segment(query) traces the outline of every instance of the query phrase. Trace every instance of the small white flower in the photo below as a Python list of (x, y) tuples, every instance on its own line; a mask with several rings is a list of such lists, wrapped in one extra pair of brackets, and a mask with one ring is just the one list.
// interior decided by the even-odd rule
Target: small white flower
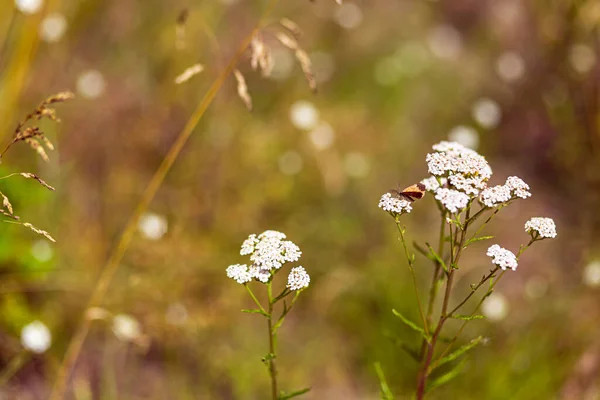
[(134, 341), (141, 337), (141, 328), (139, 322), (135, 318), (130, 315), (126, 314), (119, 314), (114, 316), (112, 326), (112, 330), (115, 335), (119, 340), (124, 341)]
[(303, 289), (309, 286), (310, 281), (310, 277), (302, 266), (297, 266), (299, 267), (292, 268), (288, 277), (288, 281), (287, 286), (289, 289), (294, 291)]
[(385, 193), (381, 198), (378, 207), (390, 213), (395, 214), (399, 214), (410, 213), (412, 209), (411, 202), (405, 199), (398, 198), (389, 193)]
[(254, 265), (260, 269), (266, 270), (279, 269), (286, 262), (296, 261), (300, 258), (301, 254), (300, 248), (290, 241), (281, 240), (286, 237), (283, 233), (275, 231), (266, 231), (258, 236), (259, 240), (255, 247), (255, 249), (250, 258)]
[(252, 280), (253, 276), (249, 271), (247, 265), (241, 264), (235, 264), (229, 266), (226, 270), (227, 277), (228, 277), (234, 280), (238, 283), (243, 284), (248, 282)]
[(510, 188), (505, 185), (498, 185), (483, 190), (480, 194), (480, 201), (487, 207), (494, 207), (499, 205), (505, 203), (511, 199), (511, 192)]
[(469, 197), (465, 194), (456, 190), (444, 188), (439, 188), (435, 193), (435, 199), (441, 202), (446, 209), (452, 213), (456, 213), (460, 210), (464, 209), (468, 205)]
[(525, 231), (531, 234), (536, 233), (538, 234), (540, 238), (553, 238), (557, 236), (555, 223), (552, 218), (535, 217), (527, 221), (525, 225)]
[(251, 234), (242, 244), (240, 254), (243, 255), (249, 255), (253, 253), (255, 249), (255, 246), (259, 241), (256, 236), (256, 234)]
[(34, 321), (24, 327), (21, 332), (21, 342), (24, 348), (32, 352), (40, 354), (48, 350), (51, 344), (52, 338), (49, 330), (41, 321)]
[(499, 246), (500, 245), (495, 244), (488, 248), (486, 255), (492, 258), (492, 263), (498, 266), (503, 270), (509, 268), (515, 271), (518, 265), (516, 257), (512, 252)]
[(505, 185), (511, 190), (512, 195), (520, 198), (525, 199), (531, 196), (531, 193), (529, 192), (530, 188), (523, 180), (515, 176), (511, 176), (507, 178)]
[(283, 240), (287, 237), (284, 233), (273, 230), (268, 230), (258, 235), (252, 233), (242, 244), (240, 252), (241, 255), (250, 255), (251, 265), (237, 264), (229, 266), (226, 271), (227, 276), (240, 284), (244, 284), (254, 279), (263, 283), (267, 283), (271, 278), (273, 274), (273, 270), (281, 268), (286, 262), (293, 262), (298, 261), (302, 254), (298, 246), (291, 241)]
[(438, 180), (435, 176), (431, 176), (431, 177), (424, 179), (420, 182), (424, 185), (426, 190), (433, 193), (434, 192), (439, 188), (440, 188), (440, 183)]

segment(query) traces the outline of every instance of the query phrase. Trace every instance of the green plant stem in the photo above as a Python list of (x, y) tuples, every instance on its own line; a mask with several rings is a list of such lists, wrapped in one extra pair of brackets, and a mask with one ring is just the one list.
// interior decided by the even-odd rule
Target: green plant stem
[[(477, 290), (499, 270), (498, 266), (487, 275), (483, 277), (476, 287), (472, 288), (471, 294), (449, 313), (449, 316), (460, 309)], [(483, 302), (491, 293), (495, 286), (507, 271), (505, 269), (498, 277), (495, 281), (493, 281), (485, 295), (483, 296), (469, 316), (473, 316), (479, 309), (483, 303)], [(463, 323), (454, 337), (450, 341), (446, 348), (438, 358), (438, 360), (442, 358), (446, 355), (470, 321), (468, 320), (463, 322)], [(517, 261), (526, 249), (527, 250), (536, 240), (536, 238), (532, 238), (527, 245), (521, 246), (519, 251), (516, 256)]]
[[(437, 283), (439, 273), (441, 269), (440, 263), (436, 260), (431, 285), (429, 292), (428, 309), (427, 307), (426, 323), (429, 329), (432, 322), (433, 313), (435, 302), (438, 292), (439, 286)], [(441, 210), (441, 219), (438, 248), (438, 254), (443, 260), (443, 256), (446, 220), (445, 222), (446, 211)], [(421, 360), (425, 353), (427, 346), (427, 341), (423, 338), (419, 356)]]
[(266, 312), (248, 285), (249, 284), (244, 284), (244, 288), (245, 287), (252, 298), (261, 311), (266, 314)]
[(277, 371), (275, 359), (276, 357), (276, 333), (273, 327), (273, 320), (272, 322), (274, 300), (272, 296), (272, 281), (270, 281), (267, 286), (269, 303), (268, 310), (268, 316), (267, 320), (269, 337), (269, 354), (268, 359), (269, 363), (268, 367), (271, 383), (271, 390), (272, 400), (277, 400), (278, 398)]
[[(150, 181), (143, 194), (141, 199), (129, 220), (114, 249), (93, 290), (85, 310), (101, 304), (109, 285), (118, 268), (125, 253), (130, 244), (138, 225), (139, 220), (150, 204), (178, 156), (189, 138), (224, 83), (230, 76), (249, 45), (252, 39), (262, 27), (266, 19), (277, 4), (278, 0), (271, 0), (254, 29), (245, 37), (227, 66), (212, 84), (189, 119)], [(78, 357), (86, 337), (90, 329), (91, 321), (83, 316), (67, 348), (65, 355), (57, 373), (53, 388), (49, 400), (58, 400), (63, 399), (68, 379)]]
[[(458, 226), (454, 231), (453, 235), (450, 227), (451, 237), (451, 257), (450, 270), (448, 276), (439, 321), (428, 345), (422, 366), (418, 375), (416, 395), (417, 400), (422, 400), (425, 394), (427, 381), (429, 374), (429, 368), (433, 359), (436, 344), (445, 322), (449, 318), (447, 313), (449, 301), (452, 289), (454, 275), (458, 267), (458, 263), (464, 247), (467, 229), (473, 220), (470, 217), (470, 207), (467, 208), (464, 223), (461, 232), (459, 241), (457, 243), (458, 235)], [(455, 254), (454, 249), (455, 243), (458, 245)]]
[(406, 243), (404, 235), (404, 231), (399, 222), (396, 218), (396, 225), (400, 234), (401, 240), (408, 263), (409, 269), (410, 270), (418, 306), (420, 317), (424, 327), (425, 334), (428, 335), (429, 331), (421, 302), (417, 283), (416, 274), (414, 268), (414, 258), (409, 253)]

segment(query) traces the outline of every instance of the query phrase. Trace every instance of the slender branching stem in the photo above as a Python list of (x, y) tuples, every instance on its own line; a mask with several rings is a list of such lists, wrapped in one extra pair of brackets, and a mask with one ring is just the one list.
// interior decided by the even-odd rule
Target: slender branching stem
[[(426, 319), (426, 324), (429, 331), (431, 331), (431, 327), (435, 302), (439, 288), (438, 281), (441, 268), (440, 262), (436, 260), (435, 263), (429, 295), (428, 305)], [(441, 213), (441, 219), (438, 248), (438, 254), (442, 260), (444, 256), (443, 256), (445, 240), (446, 212), (442, 208)], [(419, 356), (421, 360), (425, 353), (427, 346), (427, 341), (423, 339)]]
[(254, 301), (255, 303), (264, 314), (266, 314), (266, 312), (254, 294), (251, 290), (248, 284), (244, 284), (244, 286), (247, 290), (251, 297)]
[(396, 219), (396, 225), (400, 234), (400, 237), (408, 263), (409, 268), (413, 282), (420, 316), (421, 320), (423, 324), (426, 335), (428, 335), (429, 331), (420, 298), (416, 276), (414, 268), (414, 256), (409, 253), (406, 243), (404, 235), (404, 228), (400, 224), (398, 219)]

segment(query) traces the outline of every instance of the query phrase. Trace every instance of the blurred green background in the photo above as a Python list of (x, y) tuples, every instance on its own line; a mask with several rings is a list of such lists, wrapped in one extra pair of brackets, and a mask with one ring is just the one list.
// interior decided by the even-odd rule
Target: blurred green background
[[(515, 174), (530, 184), (533, 197), (503, 210), (487, 232), (512, 251), (528, 239), (522, 227), (531, 216), (550, 216), (557, 222), (559, 238), (537, 244), (521, 258), (518, 271), (505, 277), (484, 310), (489, 319), (472, 323), (462, 340), (485, 334), (489, 343), (471, 353), (463, 373), (453, 382), (432, 392), (432, 399), (600, 399), (600, 253), (600, 115), (598, 66), (600, 5), (597, 1), (354, 0), (339, 6), (332, 0), (293, 0), (279, 3), (261, 36), (273, 52), (274, 70), (270, 78), (251, 70), (247, 53), (239, 64), (255, 106), (251, 114), (237, 96), (235, 79), (230, 77), (199, 124), (148, 210), (102, 305), (112, 315), (129, 315), (142, 340), (128, 341), (116, 335), (111, 317), (94, 322), (73, 374), (68, 399), (265, 399), (268, 392), (268, 374), (259, 359), (268, 351), (262, 318), (239, 311), (252, 305), (245, 290), (224, 276), (227, 265), (245, 262), (238, 249), (247, 235), (270, 229), (282, 231), (304, 251), (301, 262), (313, 279), (281, 329), (279, 349), (280, 383), (285, 390), (313, 387), (305, 399), (377, 399), (380, 386), (372, 364), (380, 361), (397, 398), (408, 398), (414, 387), (417, 366), (399, 344), (418, 345), (418, 338), (391, 313), (392, 307), (417, 320), (414, 292), (392, 219), (376, 207), (381, 194), (397, 185), (406, 186), (427, 177), (425, 155), (438, 140), (457, 140), (485, 154), (494, 170), (493, 185)], [(16, 146), (2, 159), (1, 173), (33, 171), (58, 189), (53, 194), (27, 180), (0, 180), (0, 186), (22, 218), (51, 233), (58, 241), (53, 245), (17, 225), (0, 224), (0, 362), (4, 367), (20, 352), (19, 335), (24, 325), (40, 319), (52, 332), (52, 348), (31, 358), (0, 390), (1, 399), (45, 399), (98, 276), (143, 191), (196, 105), (258, 20), (267, 2), (250, 0), (172, 1), (145, 0), (5, 1), (0, 2), (0, 125), (7, 144), (18, 121), (51, 93), (71, 89), (78, 97), (57, 107), (62, 124), (42, 122), (42, 128), (57, 146), (46, 164), (25, 145)], [(319, 93), (312, 94), (292, 52), (275, 40), (280, 17), (292, 19), (304, 32), (298, 41), (311, 57)], [(405, 219), (410, 239), (436, 242), (438, 217), (432, 198), (425, 197)], [(489, 267), (484, 243), (469, 247), (457, 286), (465, 293)], [(174, 78), (195, 62), (205, 70), (179, 86)], [(431, 265), (421, 256), (417, 265), (423, 292), (430, 278)], [(177, 18), (184, 9), (190, 14), (177, 35)]]

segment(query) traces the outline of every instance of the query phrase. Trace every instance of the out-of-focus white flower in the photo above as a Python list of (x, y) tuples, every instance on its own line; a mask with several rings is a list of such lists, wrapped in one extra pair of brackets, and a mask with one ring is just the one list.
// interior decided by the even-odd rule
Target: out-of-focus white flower
[(21, 342), (24, 348), (32, 352), (40, 354), (48, 350), (51, 345), (52, 338), (49, 330), (46, 325), (39, 321), (33, 321), (24, 327), (21, 332)]
[(15, 5), (18, 10), (25, 14), (34, 14), (40, 10), (43, 4), (43, 0), (15, 0)]
[(434, 55), (442, 59), (456, 59), (459, 55), (462, 49), (462, 41), (460, 33), (451, 25), (439, 25), (433, 29), (428, 38), (428, 44), (431, 51)]
[(394, 196), (390, 193), (385, 193), (381, 198), (378, 206), (384, 210), (390, 213), (395, 214), (399, 214), (410, 213), (412, 209), (411, 202), (405, 199), (399, 198)]
[(534, 217), (525, 223), (525, 231), (533, 235), (536, 234), (541, 238), (554, 238), (557, 236), (556, 227), (555, 223), (552, 218), (538, 217)]
[(135, 318), (130, 315), (126, 314), (118, 314), (114, 316), (112, 326), (112, 330), (115, 335), (119, 340), (124, 341), (135, 341), (142, 336), (141, 327), (139, 323)]
[(350, 3), (345, 3), (339, 7), (335, 11), (335, 19), (337, 23), (341, 26), (346, 29), (354, 29), (358, 27), (361, 23), (363, 19), (363, 15), (362, 11), (356, 4)]
[(31, 253), (36, 260), (40, 262), (46, 262), (50, 260), (54, 256), (54, 251), (51, 245), (45, 240), (37, 240), (32, 244), (31, 249)]
[(505, 203), (511, 199), (511, 193), (510, 188), (504, 185), (499, 185), (487, 188), (483, 190), (480, 194), (480, 201), (487, 207), (494, 207)]
[(349, 176), (356, 178), (362, 178), (368, 175), (370, 167), (369, 161), (367, 157), (363, 154), (358, 152), (347, 153), (344, 160), (344, 164), (346, 172)]
[(446, 209), (452, 213), (456, 213), (460, 210), (464, 209), (467, 205), (469, 201), (469, 197), (464, 193), (460, 192), (456, 190), (445, 188), (439, 188), (435, 193), (435, 199), (441, 202)]
[(590, 287), (596, 287), (600, 286), (600, 261), (593, 261), (586, 266), (583, 271), (583, 283)]
[(319, 121), (319, 113), (313, 104), (307, 101), (297, 101), (291, 106), (290, 113), (290, 118), (292, 123), (296, 128), (306, 130), (310, 130), (314, 128)]
[(78, 91), (80, 95), (86, 98), (93, 99), (97, 98), (103, 94), (105, 90), (106, 85), (105, 80), (103, 76), (99, 71), (95, 70), (89, 70), (84, 72), (78, 77), (76, 85)]
[(54, 43), (59, 41), (63, 36), (66, 31), (67, 27), (67, 20), (62, 14), (58, 13), (53, 13), (46, 16), (41, 22), (39, 32), (40, 38), (45, 41), (49, 43)]
[(501, 55), (498, 59), (496, 63), (496, 71), (503, 80), (507, 82), (513, 82), (518, 80), (524, 76), (525, 70), (525, 63), (522, 57), (518, 53), (514, 52), (506, 52)]
[(589, 46), (585, 44), (575, 44), (571, 49), (569, 55), (569, 60), (573, 68), (578, 72), (582, 74), (586, 73), (592, 70), (596, 62), (596, 57), (593, 49)]
[(440, 184), (438, 180), (435, 176), (431, 176), (431, 177), (421, 180), (423, 181), (419, 182), (425, 186), (425, 190), (431, 192), (435, 192), (439, 187), (440, 189)]
[(333, 143), (335, 134), (333, 128), (329, 123), (325, 122), (320, 122), (314, 129), (310, 131), (309, 136), (312, 143), (317, 150), (324, 150), (330, 147)]
[(294, 151), (288, 151), (281, 155), (279, 159), (279, 167), (280, 171), (286, 175), (296, 175), (302, 170), (303, 166), (303, 161), (301, 156), (298, 152)]
[(144, 236), (148, 239), (153, 240), (157, 240), (164, 236), (168, 230), (168, 226), (167, 219), (163, 216), (153, 213), (146, 213), (141, 217), (138, 225), (139, 229)]
[(229, 266), (226, 270), (226, 275), (240, 284), (244, 284), (251, 281), (253, 277), (249, 270), (247, 265), (243, 264), (235, 264)]
[(303, 289), (309, 286), (310, 281), (310, 277), (302, 266), (298, 266), (291, 269), (289, 276), (288, 274), (288, 279), (287, 286), (290, 290), (295, 291)]
[(456, 142), (468, 148), (475, 150), (479, 147), (479, 134), (474, 128), (460, 125), (455, 127), (449, 132), (448, 137), (450, 141)]
[(499, 246), (500, 245), (495, 244), (488, 248), (486, 255), (492, 258), (492, 263), (498, 266), (503, 270), (509, 268), (515, 271), (518, 265), (516, 257), (512, 252)]
[(529, 192), (530, 188), (523, 180), (515, 176), (511, 176), (506, 179), (505, 185), (511, 190), (512, 195), (520, 198), (525, 199), (531, 196), (531, 193)]
[(494, 292), (483, 302), (482, 307), (482, 312), (484, 316), (493, 321), (499, 321), (505, 318), (508, 313), (508, 304), (506, 299), (503, 295)]
[(495, 127), (499, 124), (501, 117), (501, 110), (499, 105), (494, 100), (487, 98), (482, 98), (475, 102), (472, 109), (472, 113), (473, 117), (482, 127), (490, 129)]

